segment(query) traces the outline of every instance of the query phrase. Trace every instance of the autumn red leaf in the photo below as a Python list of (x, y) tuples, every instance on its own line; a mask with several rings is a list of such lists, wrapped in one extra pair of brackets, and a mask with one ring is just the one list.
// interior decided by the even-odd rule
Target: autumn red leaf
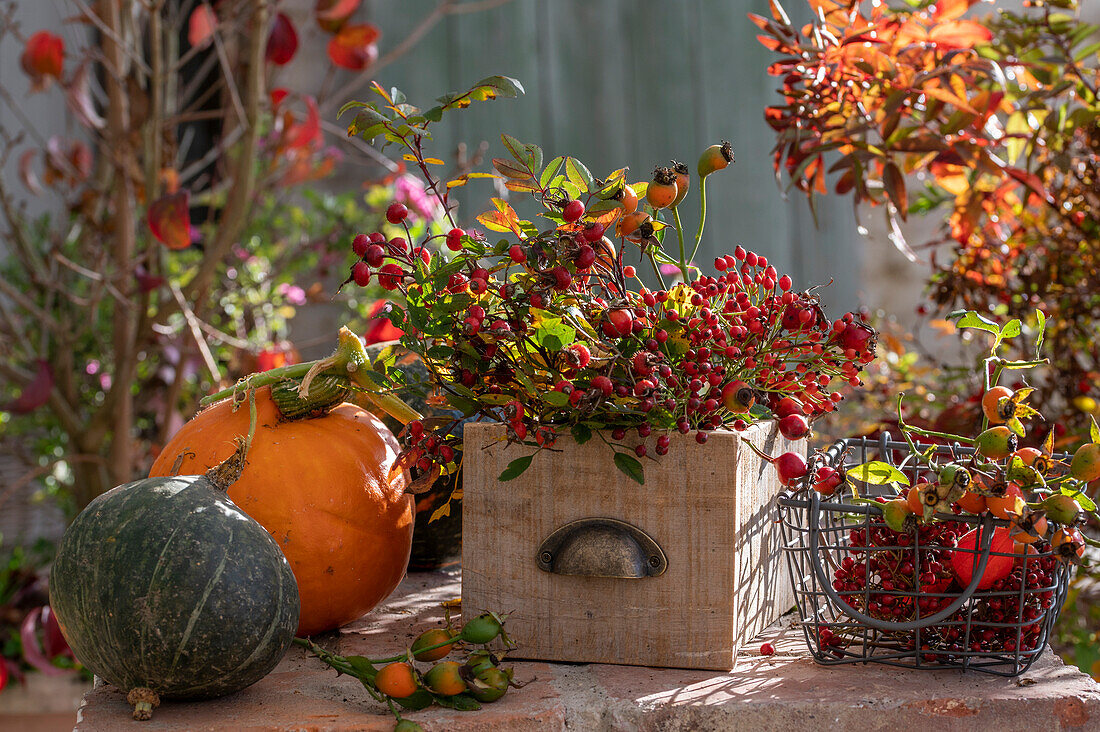
[(289, 17), (282, 13), (277, 13), (275, 19), (274, 24), (268, 38), (266, 49), (266, 60), (274, 64), (281, 66), (290, 62), (296, 53), (298, 46), (298, 38), (297, 33)]
[(992, 32), (984, 26), (974, 21), (955, 20), (941, 23), (934, 26), (929, 34), (929, 38), (941, 49), (955, 49), (970, 48), (983, 43), (988, 43), (992, 38)]
[(201, 47), (207, 45), (212, 39), (218, 22), (217, 17), (213, 9), (209, 4), (201, 3), (191, 13), (188, 23), (188, 42), (193, 47)]
[(47, 31), (38, 31), (28, 39), (21, 58), (21, 65), (32, 81), (32, 92), (45, 90), (53, 79), (60, 79), (63, 71), (64, 53), (64, 42), (62, 38)]
[(166, 282), (165, 278), (151, 275), (144, 266), (139, 265), (135, 268), (134, 275), (141, 293), (145, 294), (157, 289)]
[(329, 57), (333, 64), (339, 67), (354, 71), (361, 71), (366, 68), (377, 59), (378, 52), (376, 43), (380, 36), (380, 32), (375, 26), (368, 24), (346, 25), (329, 41), (327, 49)]
[(23, 389), (18, 397), (2, 408), (6, 411), (20, 415), (27, 414), (46, 404), (48, 400), (53, 387), (54, 381), (51, 368), (48, 362), (44, 360), (38, 360), (36, 364), (36, 372), (34, 377)]
[(172, 194), (163, 196), (152, 203), (148, 210), (147, 217), (148, 226), (154, 237), (170, 249), (181, 250), (190, 247), (192, 243), (189, 204), (190, 191), (182, 190)]
[(323, 138), (320, 125), (319, 111), (315, 99), (308, 95), (304, 97), (307, 108), (307, 118), (302, 124), (294, 124), (287, 132), (287, 146), (293, 149), (303, 149), (321, 143)]
[(334, 33), (338, 32), (341, 28), (360, 5), (361, 0), (317, 0), (315, 8), (315, 15), (318, 25), (327, 32)]
[(56, 676), (72, 673), (72, 669), (65, 669), (54, 664), (53, 659), (62, 656), (73, 658), (73, 653), (64, 638), (52, 609), (48, 606), (43, 606), (33, 610), (25, 616), (20, 631), (24, 659), (37, 670), (48, 676)]

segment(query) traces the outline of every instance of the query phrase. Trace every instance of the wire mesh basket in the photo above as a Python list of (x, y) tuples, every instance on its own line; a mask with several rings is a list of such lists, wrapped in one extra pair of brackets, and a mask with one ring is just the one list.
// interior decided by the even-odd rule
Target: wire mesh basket
[[(779, 497), (784, 546), (802, 626), (814, 660), (825, 665), (871, 662), (927, 669), (957, 668), (1013, 677), (1026, 671), (1043, 650), (1067, 593), (1072, 566), (1059, 560), (1048, 544), (1039, 540), (1017, 554), (1009, 535), (1009, 522), (989, 516), (937, 514), (939, 520), (901, 533), (887, 528), (878, 504), (854, 503), (841, 490), (827, 498), (812, 489)], [(892, 441), (886, 433), (878, 439), (854, 438), (836, 442), (825, 454), (825, 465), (844, 469), (876, 459), (901, 469), (913, 485), (925, 470), (905, 442)], [(848, 476), (862, 498), (896, 497), (894, 487), (864, 484)], [(937, 446), (934, 454), (958, 460), (973, 453), (973, 448)]]

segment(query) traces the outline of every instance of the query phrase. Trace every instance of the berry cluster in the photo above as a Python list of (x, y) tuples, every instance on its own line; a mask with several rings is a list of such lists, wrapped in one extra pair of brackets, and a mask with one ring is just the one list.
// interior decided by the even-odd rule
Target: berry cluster
[[(732, 254), (714, 259), (715, 275), (701, 275), (686, 256), (676, 207), (687, 195), (690, 177), (687, 165), (659, 168), (652, 183), (627, 184), (624, 169), (601, 181), (592, 178), (578, 161), (559, 158), (541, 171), (541, 151), (526, 145), (522, 154), (505, 138), (517, 160), (493, 162), (515, 189), (531, 193), (551, 226), (540, 231), (534, 223), (520, 219), (508, 203), (494, 198), (495, 210), (478, 217), (489, 229), (514, 235), (493, 243), (480, 233), (455, 227), (411, 247), (409, 237), (359, 234), (351, 245), (356, 258), (347, 281), (364, 286), (376, 278), (383, 287), (404, 294), (404, 308), (394, 310), (390, 319), (405, 332), (403, 345), (421, 356), (432, 375), (431, 388), (465, 416), (479, 413), (506, 423), (510, 440), (550, 446), (564, 428), (583, 441), (595, 429), (618, 444), (630, 431), (643, 441), (632, 448), (635, 457), (666, 454), (672, 432), (691, 433), (702, 444), (715, 428), (743, 429), (760, 417), (780, 417), (782, 434), (795, 440), (808, 434), (811, 420), (833, 410), (841, 397), (836, 386), (860, 385), (859, 370), (875, 357), (876, 333), (852, 313), (829, 321), (812, 290), (801, 292), (763, 256), (738, 246)], [(403, 434), (409, 456), (405, 462), (428, 472), (452, 469), (444, 448), (455, 448), (445, 434), (428, 437), (423, 423), (410, 425)], [(733, 160), (727, 143), (704, 152), (699, 165), (700, 182)], [(661, 239), (674, 228), (659, 218), (665, 209), (672, 212), (681, 249), (678, 261), (661, 250)], [(623, 263), (627, 251), (652, 267), (658, 287), (643, 286), (633, 265)], [(406, 226), (406, 207), (394, 203), (386, 213), (390, 224)], [(679, 284), (664, 283), (670, 266), (685, 280)]]
[[(505, 617), (488, 611), (468, 621), (459, 629), (453, 628), (448, 614), (446, 627), (430, 629), (419, 634), (406, 652), (382, 659), (368, 659), (362, 656), (344, 657), (330, 652), (307, 639), (296, 639), (297, 643), (307, 647), (321, 660), (342, 673), (357, 677), (371, 696), (387, 703), (397, 718), (396, 732), (413, 732), (422, 728), (410, 720), (402, 719), (393, 703), (415, 711), (436, 703), (453, 709), (470, 710), (479, 708), (479, 704), (495, 702), (505, 695), (509, 687), (521, 688), (524, 684), (514, 682), (512, 669), (500, 666), (504, 655), (513, 645), (502, 627)], [(469, 650), (463, 662), (443, 659), (462, 648)], [(414, 662), (433, 663), (431, 667), (421, 673)], [(499, 638), (504, 644), (503, 650), (489, 648)]]
[[(910, 621), (935, 614), (955, 601), (971, 577), (959, 569), (973, 564), (977, 551), (971, 537), (975, 532), (970, 523), (948, 520), (921, 526), (914, 532), (896, 532), (879, 519), (849, 530), (846, 551), (833, 572), (833, 587), (847, 605), (876, 619), (895, 622)], [(966, 655), (1032, 653), (1038, 649), (1047, 612), (1051, 609), (1063, 569), (1049, 543), (1041, 542), (1009, 553), (994, 545), (989, 566), (1002, 565), (998, 578), (982, 582), (969, 601), (943, 621), (917, 631), (887, 631), (874, 642), (886, 650), (916, 651), (918, 642), (922, 661), (956, 663)], [(847, 646), (862, 639), (864, 630), (849, 623), (823, 624), (817, 636), (820, 652), (842, 657)]]

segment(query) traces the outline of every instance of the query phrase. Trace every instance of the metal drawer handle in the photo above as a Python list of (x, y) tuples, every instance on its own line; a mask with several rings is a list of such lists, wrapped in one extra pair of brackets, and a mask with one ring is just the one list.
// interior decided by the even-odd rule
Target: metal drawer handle
[(540, 544), (535, 560), (540, 569), (556, 574), (622, 578), (638, 578), (659, 576), (667, 569), (667, 560), (660, 546), (646, 533), (633, 525), (611, 518), (585, 518), (560, 526)]

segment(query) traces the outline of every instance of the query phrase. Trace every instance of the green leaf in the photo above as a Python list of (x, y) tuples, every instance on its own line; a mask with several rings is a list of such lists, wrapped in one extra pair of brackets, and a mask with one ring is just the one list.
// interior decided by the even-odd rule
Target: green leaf
[(946, 316), (947, 321), (958, 318), (957, 327), (962, 328), (973, 328), (980, 329), (995, 335), (1000, 335), (1000, 329), (995, 322), (973, 311), (956, 311)]
[(564, 323), (560, 318), (544, 317), (539, 324), (533, 335), (533, 339), (538, 345), (551, 351), (558, 351), (574, 342), (576, 338), (576, 332), (574, 328)]
[(341, 117), (346, 112), (353, 108), (370, 106), (365, 102), (354, 100), (352, 100), (345, 103), (338, 112), (337, 118)]
[(1075, 499), (1082, 509), (1086, 511), (1093, 512), (1097, 510), (1095, 502), (1088, 496), (1081, 491), (1071, 487), (1065, 486), (1061, 488), (1061, 493)]
[(558, 156), (551, 160), (540, 176), (539, 181), (540, 185), (545, 188), (547, 187), (557, 173), (564, 161), (564, 157)]
[(543, 400), (555, 407), (561, 408), (566, 406), (569, 402), (569, 395), (559, 391), (550, 391), (543, 394)]
[(579, 161), (571, 157), (565, 160), (566, 174), (570, 182), (574, 184), (580, 193), (587, 193), (591, 188), (593, 184), (593, 179), (592, 175), (586, 167)]
[(424, 709), (432, 705), (435, 700), (432, 694), (425, 689), (420, 688), (410, 696), (402, 698), (394, 698), (393, 700), (401, 706), (407, 709), (414, 711)]
[(465, 398), (454, 394), (447, 394), (446, 398), (449, 404), (461, 412), (465, 416), (469, 416), (478, 412), (479, 408), (476, 403)]
[(529, 467), (533, 459), (534, 455), (529, 455), (512, 460), (498, 478), (499, 481), (504, 482), (512, 480), (523, 474)]
[(1090, 438), (1093, 443), (1100, 443), (1100, 427), (1098, 427), (1095, 417), (1090, 415), (1091, 424), (1090, 427)]
[(1005, 338), (1013, 338), (1020, 335), (1021, 331), (1021, 321), (1018, 319), (1012, 319), (1001, 328), (991, 349), (995, 352)]
[(851, 468), (847, 471), (848, 475), (867, 484), (878, 485), (883, 485), (891, 483), (898, 483), (906, 486), (910, 485), (909, 479), (898, 469), (882, 461), (871, 461)]
[(1038, 325), (1038, 331), (1036, 339), (1036, 359), (1040, 359), (1040, 354), (1044, 340), (1047, 319), (1045, 313), (1040, 310), (1036, 310), (1036, 317)]
[(373, 679), (377, 671), (367, 658), (363, 656), (347, 656), (346, 659), (355, 671), (357, 675), (361, 678)]
[(583, 445), (592, 438), (592, 430), (588, 427), (582, 424), (575, 424), (571, 429), (571, 433), (574, 440), (578, 445)]
[(644, 485), (644, 477), (642, 464), (633, 456), (623, 453), (616, 452), (614, 456), (614, 462), (617, 468), (626, 475), (640, 485)]
[(475, 711), (481, 709), (481, 705), (473, 696), (463, 693), (452, 696), (433, 694), (434, 700), (442, 706), (454, 709), (460, 711)]
[(525, 156), (521, 151), (525, 148), (524, 144), (517, 139), (507, 134), (501, 134), (501, 139), (503, 143), (515, 160), (522, 165), (526, 165)]

